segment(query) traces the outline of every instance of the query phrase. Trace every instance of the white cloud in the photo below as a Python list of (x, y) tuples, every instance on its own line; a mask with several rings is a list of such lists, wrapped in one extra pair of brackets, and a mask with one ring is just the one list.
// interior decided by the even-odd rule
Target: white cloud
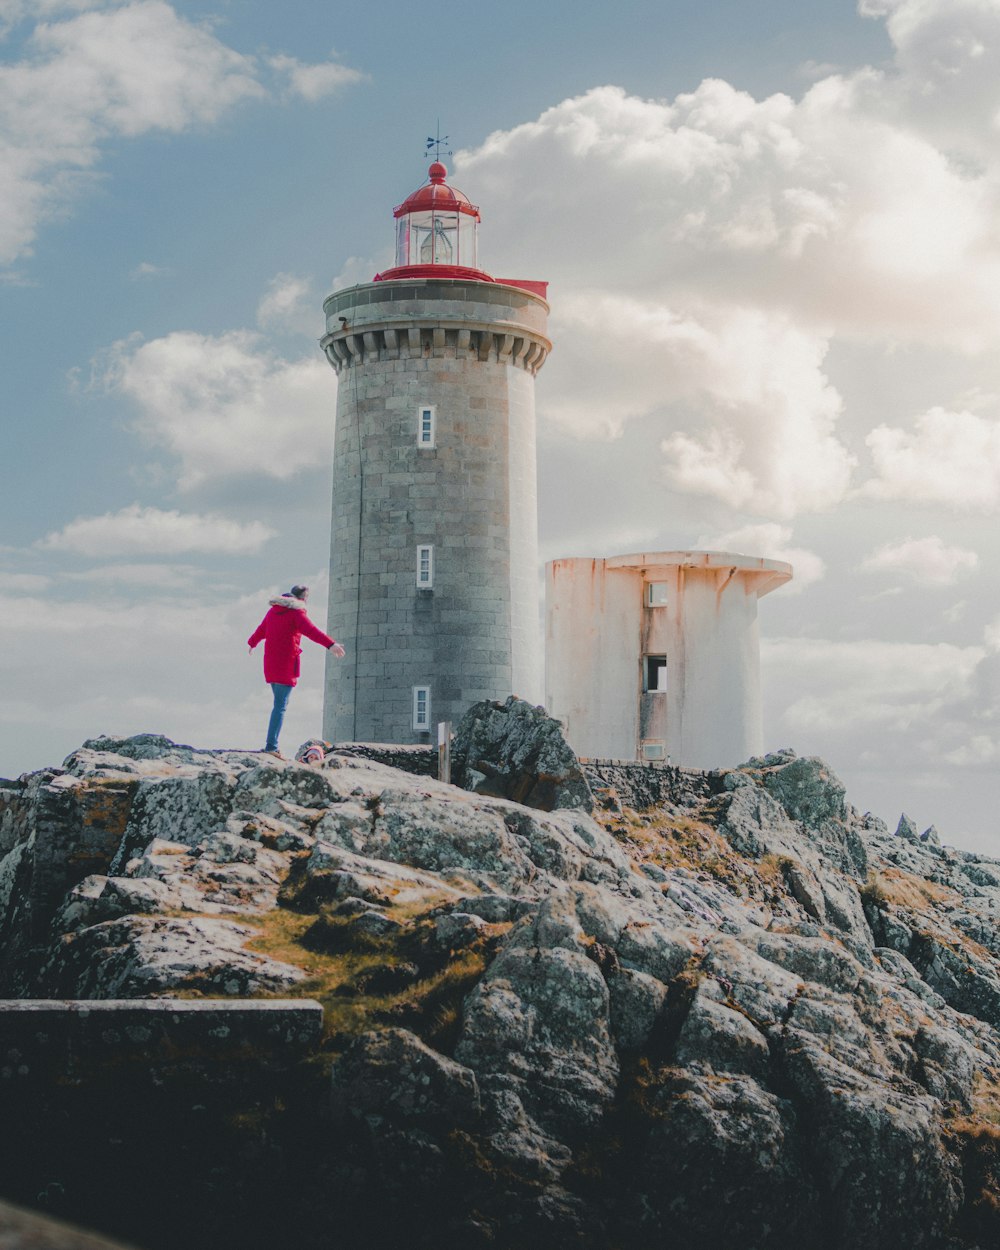
[(180, 458), (180, 487), (187, 490), (209, 479), (242, 474), (262, 474), (285, 480), (304, 468), (330, 463), (336, 394), (335, 376), (321, 355), (288, 361), (267, 348), (261, 336), (249, 331), (234, 331), (215, 337), (179, 331), (144, 344), (132, 339), (117, 343), (97, 369), (105, 384), (128, 396), (139, 410), (138, 430)]
[(942, 612), (942, 616), (946, 622), (953, 625), (962, 620), (969, 608), (969, 600), (959, 600), (950, 606)]
[(288, 55), (280, 55), (270, 58), (269, 63), (280, 75), (286, 76), (291, 90), (310, 102), (314, 102), (364, 80), (366, 76), (359, 71), (332, 60), (315, 64), (305, 64)]
[(878, 547), (865, 558), (861, 567), (866, 572), (904, 573), (920, 586), (951, 586), (962, 576), (977, 571), (980, 560), (976, 552), (961, 547), (947, 545), (937, 534), (920, 539), (906, 539), (898, 543), (887, 543)]
[(896, 114), (915, 124), (943, 146), (988, 159), (995, 152), (1000, 108), (1000, 7), (995, 0), (860, 0), (859, 10), (863, 15), (886, 19), (887, 31), (895, 46), (898, 74), (883, 87), (888, 102), (895, 107)]
[(828, 347), (842, 343), (875, 353), (905, 347), (990, 359), (1000, 333), (1000, 162), (997, 158), (1000, 69), (976, 81), (983, 109), (992, 108), (994, 141), (979, 163), (957, 159), (944, 134), (927, 128), (917, 104), (925, 66), (903, 26), (921, 24), (922, 56), (936, 46), (965, 49), (944, 67), (934, 65), (935, 83), (981, 57), (966, 35), (974, 26), (989, 43), (988, 64), (1000, 57), (1000, 6), (993, 0), (916, 0), (880, 8), (893, 26), (898, 58), (890, 68), (826, 74), (797, 99), (779, 93), (759, 101), (716, 79), (669, 100), (641, 100), (609, 85), (563, 101), (530, 122), (490, 136), (477, 150), (458, 153), (455, 182), (487, 207), (481, 255), (491, 273), (524, 272), (524, 256), (542, 256), (551, 287), (553, 352), (540, 387), (539, 415), (582, 437), (615, 438), (627, 421), (652, 418), (661, 425), (667, 478), (674, 488), (722, 501), (734, 509), (782, 520), (844, 500), (854, 461)]
[(310, 281), (288, 273), (280, 273), (272, 279), (265, 294), (258, 303), (256, 322), (262, 328), (290, 329), (312, 334), (314, 339), (321, 323), (320, 302), (314, 298)]
[[(762, 670), (768, 740), (773, 746), (791, 744), (799, 754), (815, 754), (831, 762), (847, 785), (851, 800), (894, 821), (901, 807), (926, 823), (936, 822), (946, 840), (995, 852), (996, 832), (992, 801), (998, 757), (997, 693), (1000, 688), (1000, 655), (984, 647), (860, 640), (854, 642), (801, 638), (763, 639)], [(962, 833), (962, 822), (970, 819), (978, 833)]]
[(1000, 762), (1000, 741), (994, 735), (976, 734), (961, 745), (946, 753), (944, 757), (946, 762), (960, 768), (970, 767), (980, 768)]
[(161, 589), (178, 589), (187, 588), (204, 575), (197, 567), (189, 565), (141, 563), (124, 563), (109, 565), (103, 565), (83, 571), (69, 573), (65, 575), (69, 580), (95, 583), (108, 586), (115, 585), (142, 587), (155, 587)]
[(668, 305), (600, 291), (563, 296), (552, 334), (558, 346), (547, 366), (547, 394), (558, 396), (544, 403), (543, 414), (578, 435), (614, 437), (629, 419), (671, 409), (663, 425), (686, 425), (662, 439), (665, 472), (679, 490), (713, 496), (735, 508), (784, 517), (833, 505), (846, 495), (854, 459), (833, 433), (842, 402), (822, 371), (826, 340), (792, 326), (783, 315), (761, 309), (710, 306), (678, 311)]
[(239, 523), (217, 515), (185, 514), (148, 507), (144, 508), (136, 504), (102, 516), (78, 518), (59, 531), (48, 535), (37, 544), (43, 549), (70, 552), (92, 557), (138, 554), (174, 554), (197, 552), (229, 554), (255, 554), (275, 532), (260, 522)]
[(156, 265), (151, 262), (144, 262), (140, 263), (132, 269), (129, 275), (130, 279), (134, 281), (161, 277), (169, 275), (171, 272), (170, 268)]
[(904, 340), (947, 342), (967, 348), (985, 343), (1000, 319), (996, 231), (997, 188), (992, 178), (960, 172), (929, 140), (883, 112), (886, 76), (867, 70), (821, 80), (798, 101), (781, 94), (759, 101), (716, 79), (670, 101), (641, 101), (614, 87), (597, 88), (545, 111), (537, 121), (492, 135), (477, 151), (458, 153), (458, 182), (475, 179), (476, 198), (505, 219), (497, 273), (531, 254), (546, 256), (547, 276), (570, 292), (583, 281), (593, 288), (637, 292), (684, 313), (692, 300), (781, 310), (800, 328), (820, 333), (881, 334)]
[(991, 715), (989, 656), (986, 647), (862, 640), (847, 642), (824, 639), (784, 638), (762, 640), (762, 669), (769, 705), (779, 708), (780, 740), (793, 743), (799, 753), (816, 753), (848, 770), (860, 767), (905, 770), (912, 773), (939, 769), (946, 753), (962, 750)]
[(917, 418), (911, 430), (880, 425), (867, 437), (876, 475), (863, 484), (862, 493), (873, 498), (939, 504), (962, 511), (994, 512), (1000, 505), (1000, 421), (966, 411), (953, 412), (937, 406)]
[[(97, 165), (104, 147), (115, 138), (136, 136), (152, 131), (178, 132), (214, 121), (246, 100), (268, 98), (269, 91), (260, 78), (266, 66), (222, 43), (205, 24), (188, 22), (163, 0), (138, 0), (126, 5), (83, 12), (70, 18), (36, 25), (23, 60), (0, 67), (0, 124), (9, 138), (0, 158), (0, 263), (8, 263), (29, 252), (41, 222), (66, 207)], [(313, 99), (328, 92), (338, 69), (343, 85), (355, 73), (342, 66), (294, 64), (297, 92)], [(36, 7), (31, 13), (40, 17), (47, 11), (82, 8), (83, 4)], [(5, 13), (11, 22), (27, 15), (23, 5), (9, 5)]]
[(379, 261), (370, 258), (351, 256), (344, 263), (339, 272), (331, 281), (329, 289), (335, 291), (351, 286), (371, 282), (375, 274), (382, 269), (390, 267), (394, 262), (394, 251), (387, 245)]
[(798, 593), (825, 577), (825, 563), (818, 554), (809, 550), (793, 546), (791, 528), (774, 523), (763, 523), (755, 525), (748, 525), (725, 533), (698, 537), (697, 548), (716, 550), (725, 550), (787, 562), (793, 566), (793, 580), (784, 587), (784, 593)]
[(19, 573), (0, 571), (0, 593), (7, 592), (25, 592), (32, 593), (45, 589), (51, 584), (51, 580), (48, 576), (40, 574)]
[(77, 12), (101, 6), (106, 0), (0, 0), (0, 34), (4, 33), (11, 27), (26, 20), (52, 16), (57, 13)]

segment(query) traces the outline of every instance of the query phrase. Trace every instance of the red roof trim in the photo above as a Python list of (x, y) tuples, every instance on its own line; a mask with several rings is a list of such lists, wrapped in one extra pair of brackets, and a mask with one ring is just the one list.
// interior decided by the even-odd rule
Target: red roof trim
[(548, 281), (505, 278), (495, 278), (494, 281), (501, 284), (516, 287), (538, 296), (547, 301), (547, 295)]
[(459, 212), (481, 220), (478, 208), (460, 193), (456, 193), (450, 188), (436, 183), (421, 188), (412, 194), (401, 204), (393, 209), (394, 218), (420, 211)]
[(373, 282), (407, 278), (454, 279), (466, 279), (492, 283), (496, 280), (485, 272), (474, 268), (456, 265), (436, 264), (417, 264), (419, 265), (401, 266), (392, 268), (375, 275)]

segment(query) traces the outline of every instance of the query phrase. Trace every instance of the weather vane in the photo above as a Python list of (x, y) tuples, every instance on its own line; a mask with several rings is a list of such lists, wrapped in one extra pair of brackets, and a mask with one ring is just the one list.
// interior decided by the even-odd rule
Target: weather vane
[(425, 153), (429, 153), (434, 148), (435, 160), (440, 161), (442, 155), (451, 157), (453, 154), (451, 150), (446, 148), (442, 151), (442, 145), (446, 145), (449, 141), (449, 136), (440, 136), (440, 123), (438, 120), (436, 137), (428, 137), (425, 146)]

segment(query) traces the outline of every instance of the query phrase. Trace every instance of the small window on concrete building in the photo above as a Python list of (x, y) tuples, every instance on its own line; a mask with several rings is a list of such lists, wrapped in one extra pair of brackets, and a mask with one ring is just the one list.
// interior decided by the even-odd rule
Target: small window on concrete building
[(666, 606), (668, 597), (668, 584), (664, 582), (657, 582), (653, 583), (647, 583), (647, 606), (652, 607)]
[(417, 446), (421, 448), (435, 448), (435, 406), (423, 406), (418, 409), (417, 440)]
[(665, 692), (667, 688), (667, 659), (665, 655), (646, 655), (644, 659), (644, 692)]
[(413, 709), (412, 726), (414, 730), (429, 731), (430, 727), (430, 686), (414, 686), (412, 689)]
[(433, 585), (433, 545), (418, 545), (417, 549), (416, 582), (419, 589), (431, 589)]
[(666, 759), (666, 750), (664, 742), (652, 741), (644, 741), (641, 748), (642, 752), (642, 759), (650, 761), (661, 761)]

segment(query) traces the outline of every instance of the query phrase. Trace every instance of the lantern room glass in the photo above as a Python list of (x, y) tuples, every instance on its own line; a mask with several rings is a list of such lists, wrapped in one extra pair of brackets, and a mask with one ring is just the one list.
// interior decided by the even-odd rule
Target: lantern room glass
[(424, 210), (404, 214), (397, 220), (396, 266), (428, 265), (435, 264), (477, 268), (477, 222), (473, 215), (456, 211)]

